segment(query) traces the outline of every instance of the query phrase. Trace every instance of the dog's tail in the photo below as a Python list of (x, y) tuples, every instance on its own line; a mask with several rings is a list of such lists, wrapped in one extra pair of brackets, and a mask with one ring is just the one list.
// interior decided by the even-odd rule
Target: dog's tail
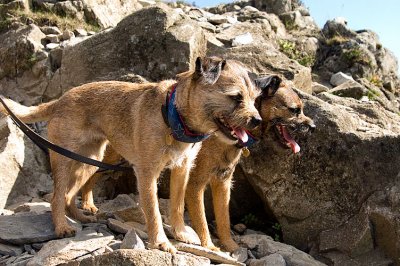
[[(9, 99), (7, 99), (0, 95), (1, 98), (12, 112), (20, 119), (25, 123), (33, 123), (41, 121), (48, 121), (52, 112), (53, 107), (56, 102), (57, 101), (53, 101), (35, 106), (27, 107)], [(9, 114), (1, 102), (0, 101), (0, 113), (7, 115)]]

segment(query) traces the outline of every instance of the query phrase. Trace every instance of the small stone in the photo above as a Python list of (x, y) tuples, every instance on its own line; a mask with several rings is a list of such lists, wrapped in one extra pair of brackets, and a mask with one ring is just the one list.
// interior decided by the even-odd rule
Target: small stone
[(57, 43), (48, 43), (46, 46), (47, 49), (50, 50), (57, 48), (61, 45)]
[(48, 42), (53, 43), (59, 43), (60, 41), (59, 35), (52, 34), (48, 34), (48, 36), (47, 34), (45, 38)]
[(355, 81), (350, 80), (330, 90), (328, 92), (341, 97), (348, 97), (356, 99), (360, 99), (369, 92), (368, 91), (364, 86)]
[(232, 41), (232, 45), (233, 47), (245, 45), (250, 44), (254, 41), (252, 36), (251, 33), (247, 32), (247, 33), (240, 35), (236, 36)]
[(35, 250), (39, 250), (43, 247), (44, 243), (33, 243), (32, 246)]
[(58, 35), (62, 34), (62, 33), (58, 27), (52, 26), (42, 26), (44, 27), (40, 27), (40, 29), (43, 33), (47, 35), (52, 34)]
[(92, 31), (88, 31), (87, 34), (88, 32), (88, 36), (92, 36), (96, 34), (96, 32)]
[(124, 249), (145, 249), (145, 246), (143, 242), (135, 231), (134, 229), (130, 229), (126, 235), (125, 236), (121, 244), (121, 248)]
[(132, 226), (126, 224), (122, 222), (115, 219), (110, 218), (109, 220), (108, 218), (108, 222), (107, 224), (110, 229), (118, 233), (126, 234), (131, 228), (132, 230)]
[(237, 261), (242, 262), (244, 263), (248, 258), (248, 252), (247, 248), (240, 247), (232, 253), (232, 257), (236, 259)]
[(138, 0), (138, 1), (143, 7), (152, 6), (150, 5), (155, 5), (156, 3), (155, 1), (149, 0)]
[(354, 79), (352, 77), (341, 72), (339, 72), (337, 73), (332, 75), (330, 81), (330, 83), (334, 86), (338, 86), (348, 81), (354, 81)]
[(315, 82), (313, 82), (312, 85), (312, 91), (314, 94), (318, 94), (320, 93), (329, 91), (329, 88), (319, 83)]
[(82, 37), (87, 36), (88, 34), (86, 30), (81, 28), (77, 29), (75, 29), (74, 32), (75, 36)]
[(189, 244), (173, 241), (172, 242), (177, 249), (184, 252), (191, 253), (195, 255), (205, 257), (215, 262), (219, 263), (223, 263), (241, 266), (244, 266), (245, 264), (238, 261), (225, 253), (217, 251), (213, 251), (200, 246)]
[(244, 233), (247, 228), (245, 224), (241, 223), (234, 225), (233, 228), (237, 233), (242, 234)]
[(219, 25), (225, 23), (229, 23), (228, 17), (227, 16), (216, 14), (218, 15), (214, 15), (208, 18), (208, 22), (209, 22), (215, 25)]
[(75, 35), (72, 31), (68, 30), (65, 30), (62, 34), (62, 38), (65, 42), (65, 40), (69, 40), (75, 37)]
[(112, 240), (108, 245), (112, 250), (116, 250), (121, 248), (122, 241), (120, 240)]

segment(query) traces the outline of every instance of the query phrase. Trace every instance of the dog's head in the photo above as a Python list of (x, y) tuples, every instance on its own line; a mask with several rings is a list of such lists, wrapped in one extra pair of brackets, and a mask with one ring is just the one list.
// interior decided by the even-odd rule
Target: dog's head
[(313, 131), (316, 127), (312, 119), (307, 116), (303, 113), (303, 104), (300, 98), (292, 88), (283, 83), (281, 79), (276, 74), (255, 79), (255, 85), (262, 90), (262, 94), (257, 100), (257, 106), (263, 120), (263, 126), (266, 138), (271, 138), (282, 147), (291, 149), (293, 153), (297, 153), (301, 150), (299, 144), (297, 143), (298, 139)]
[(235, 144), (239, 140), (243, 142), (247, 142), (248, 136), (246, 130), (251, 129), (261, 124), (261, 117), (258, 111), (255, 107), (255, 100), (259, 96), (261, 91), (254, 84), (248, 74), (248, 70), (240, 62), (232, 60), (225, 60), (214, 57), (209, 58), (197, 58), (196, 63), (195, 70), (191, 72), (187, 72), (178, 76), (179, 82), (184, 82), (190, 79), (190, 87), (188, 99), (190, 107), (190, 126), (194, 129), (200, 132), (213, 132), (223, 141), (229, 144)]

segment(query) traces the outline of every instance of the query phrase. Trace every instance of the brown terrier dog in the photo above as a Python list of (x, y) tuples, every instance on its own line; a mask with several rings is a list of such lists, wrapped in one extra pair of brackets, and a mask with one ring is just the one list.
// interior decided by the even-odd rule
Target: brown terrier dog
[[(228, 132), (224, 131), (226, 138), (222, 139), (214, 136), (204, 141), (191, 172), (185, 199), (193, 226), (201, 241), (201, 245), (208, 248), (217, 250), (211, 240), (206, 219), (204, 205), (204, 193), (206, 186), (210, 184), (211, 188), (218, 233), (221, 243), (226, 250), (232, 252), (239, 247), (233, 240), (230, 233), (229, 204), (232, 179), (233, 173), (242, 153), (243, 142), (233, 137)], [(303, 114), (303, 104), (297, 94), (289, 87), (282, 83), (280, 78), (275, 75), (263, 77), (255, 80), (255, 84), (262, 89), (262, 95), (256, 100), (256, 106), (263, 119), (262, 127), (249, 133), (247, 138), (254, 136), (259, 138), (263, 137), (274, 140), (279, 147), (290, 148), (294, 154), (300, 152), (300, 147), (291, 135), (298, 133), (304, 134), (315, 129), (315, 125), (311, 119)], [(83, 208), (92, 212), (98, 211), (93, 203), (92, 190), (97, 178), (93, 177), (82, 189), (82, 200)], [(111, 149), (106, 149), (110, 155), (106, 157), (110, 163), (118, 158), (116, 153)], [(171, 216), (180, 217), (182, 210), (177, 214), (176, 209), (171, 208)], [(176, 179), (177, 177), (171, 172), (171, 179)], [(235, 99), (240, 101), (240, 97)]]
[[(164, 168), (169, 167), (175, 178), (171, 178), (171, 208), (175, 211), (171, 218), (171, 223), (176, 239), (186, 242), (194, 242), (193, 237), (186, 231), (183, 220), (184, 196), (190, 168), (201, 146), (201, 140), (205, 139), (209, 134), (230, 128), (236, 133), (239, 140), (245, 133), (245, 128), (253, 128), (262, 122), (254, 103), (259, 93), (248, 76), (247, 70), (237, 61), (208, 58), (203, 59), (197, 58), (195, 70), (179, 74), (177, 81), (170, 80), (157, 83), (136, 84), (121, 82), (99, 82), (83, 85), (70, 90), (58, 100), (31, 107), (26, 107), (10, 100), (5, 100), (13, 112), (24, 122), (48, 121), (48, 138), (55, 144), (90, 158), (102, 160), (108, 142), (120, 154), (132, 164), (137, 178), (141, 204), (146, 218), (150, 246), (174, 253), (176, 251), (167, 238), (163, 229), (157, 198), (157, 179)], [(94, 217), (84, 215), (75, 205), (76, 194), (96, 171), (97, 167), (75, 161), (50, 151), (50, 159), (54, 180), (54, 192), (52, 202), (52, 215), (56, 233), (60, 237), (67, 237), (75, 234), (75, 230), (67, 222), (65, 216), (66, 208), (71, 216), (83, 222), (93, 222)], [(238, 105), (236, 98), (240, 95), (242, 102)], [(164, 112), (159, 111), (165, 103)]]
[[(204, 192), (207, 185), (210, 184), (217, 227), (218, 236), (223, 247), (228, 251), (232, 252), (239, 247), (233, 240), (230, 233), (229, 202), (233, 173), (242, 153), (243, 144), (238, 143), (234, 145), (223, 142), (217, 137), (211, 137), (204, 142), (196, 160), (195, 166), (191, 171), (185, 199), (193, 227), (200, 239), (202, 246), (212, 249), (217, 249), (212, 242), (208, 229), (204, 207)], [(251, 131), (251, 135), (255, 136), (259, 138), (265, 134), (276, 136), (276, 141), (283, 145), (283, 147), (292, 149), (293, 153), (299, 152), (300, 148), (292, 136), (293, 132), (300, 132), (305, 133), (315, 128), (313, 121), (308, 117), (303, 114), (303, 106), (302, 102), (296, 93), (290, 88), (281, 83), (281, 79), (277, 76), (272, 75), (255, 80), (256, 85), (262, 89), (262, 95), (257, 100), (256, 106), (263, 120), (262, 126), (255, 130)]]

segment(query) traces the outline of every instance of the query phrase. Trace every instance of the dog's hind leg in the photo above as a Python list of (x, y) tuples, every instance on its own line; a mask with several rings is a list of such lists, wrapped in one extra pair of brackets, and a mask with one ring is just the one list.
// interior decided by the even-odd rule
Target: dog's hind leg
[(210, 183), (212, 192), (214, 211), (216, 220), (217, 228), (218, 235), (223, 246), (227, 251), (232, 252), (239, 248), (238, 244), (232, 239), (230, 227), (229, 207), (230, 195), (231, 184), (232, 176), (222, 181), (216, 178), (212, 178)]
[[(77, 162), (75, 161), (74, 170), (70, 179), (68, 190), (66, 194), (66, 204), (68, 211), (72, 218), (74, 218), (82, 222), (93, 222), (97, 219), (94, 217), (85, 215), (82, 211), (77, 208), (75, 200), (76, 200), (76, 195), (80, 189), (84, 186), (97, 170), (97, 167)], [(103, 140), (98, 140), (80, 146), (78, 153), (96, 160), (102, 160), (106, 146), (106, 142)]]
[(187, 188), (185, 199), (192, 225), (199, 237), (201, 242), (201, 245), (212, 250), (219, 250), (213, 243), (211, 239), (210, 234), (207, 223), (204, 204), (204, 193), (207, 185), (209, 181), (209, 177), (205, 178), (203, 176), (199, 176), (195, 168), (190, 177)]
[(94, 174), (94, 175), (90, 177), (88, 181), (83, 186), (81, 189), (82, 203), (82, 209), (88, 211), (93, 214), (97, 213), (98, 209), (95, 205), (94, 203), (93, 196), (93, 189), (96, 183), (100, 176), (99, 172)]

